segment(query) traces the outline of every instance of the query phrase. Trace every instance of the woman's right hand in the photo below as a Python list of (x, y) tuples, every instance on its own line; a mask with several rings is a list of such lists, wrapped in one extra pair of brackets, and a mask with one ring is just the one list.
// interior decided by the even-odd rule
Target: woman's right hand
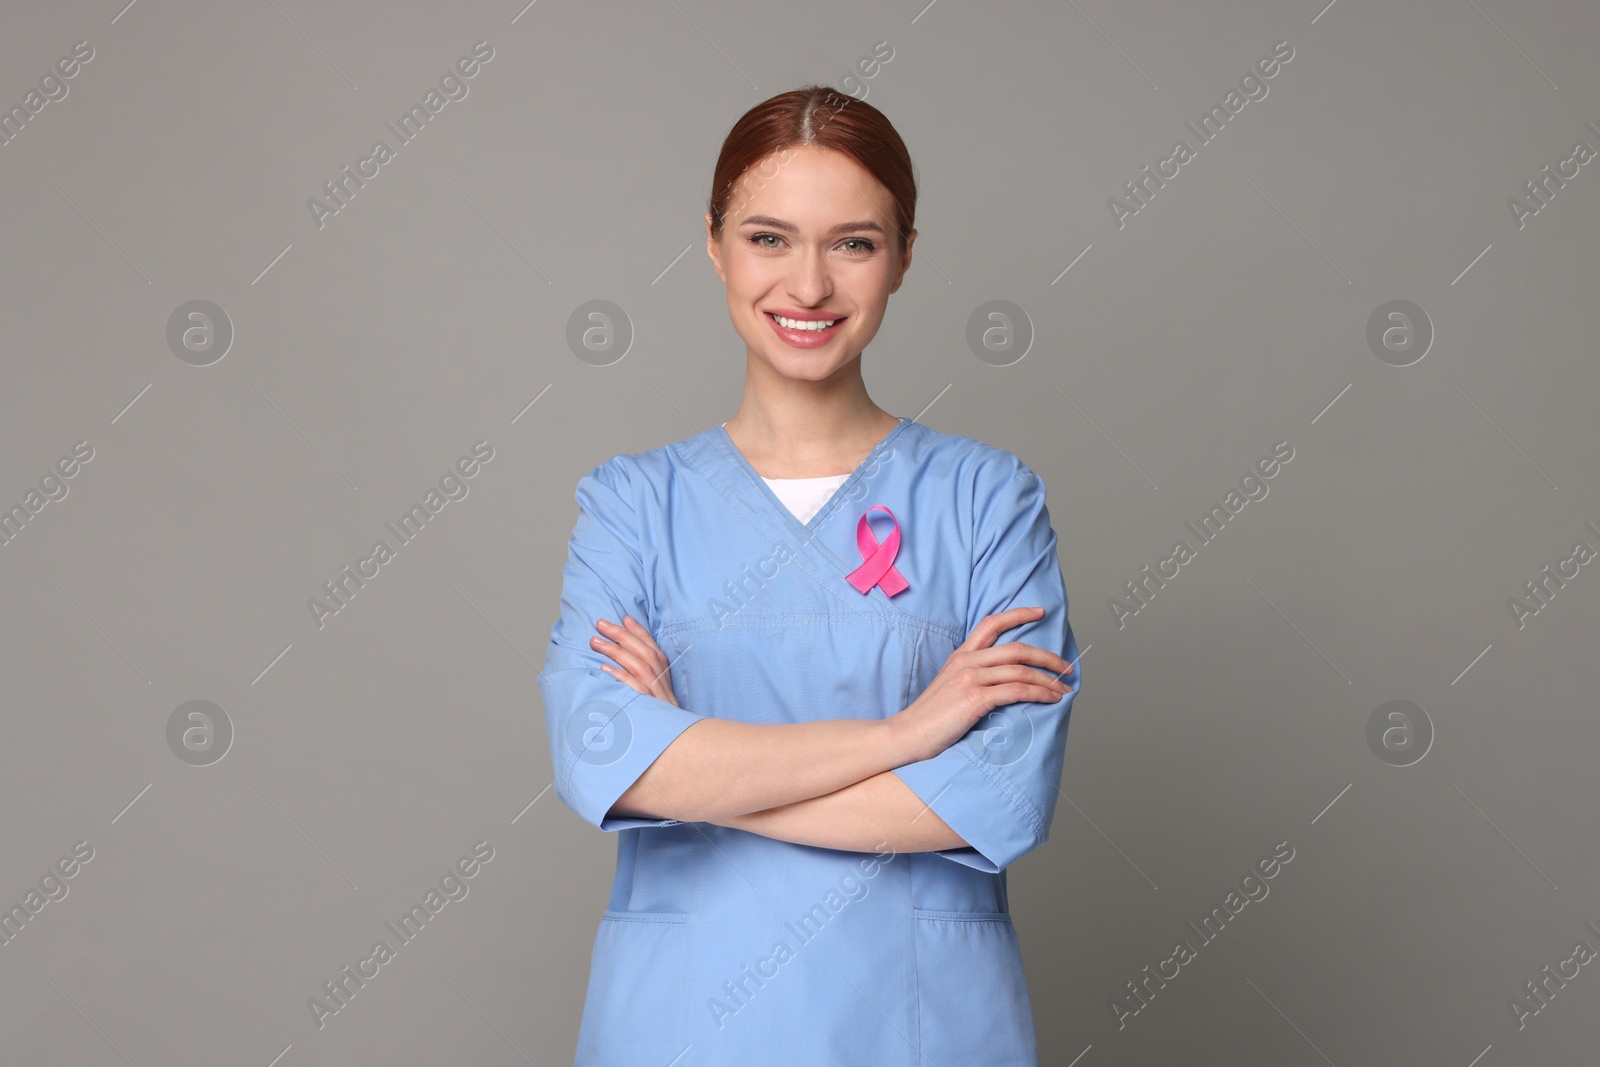
[(1053, 652), (1017, 641), (991, 647), (1001, 633), (1042, 617), (1043, 608), (1019, 607), (985, 617), (950, 655), (938, 674), (910, 706), (891, 717), (904, 738), (910, 762), (934, 757), (956, 742), (993, 708), (1020, 701), (1053, 703), (1073, 691), (1059, 677), (1073, 671), (1073, 664)]

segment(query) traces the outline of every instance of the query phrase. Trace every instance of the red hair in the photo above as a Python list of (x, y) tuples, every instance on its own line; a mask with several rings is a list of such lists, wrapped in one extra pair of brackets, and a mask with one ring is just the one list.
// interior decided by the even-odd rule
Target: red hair
[(805, 145), (836, 150), (853, 158), (888, 190), (894, 201), (900, 251), (903, 256), (907, 248), (907, 235), (913, 228), (917, 189), (914, 168), (905, 144), (886, 116), (874, 106), (821, 85), (810, 85), (771, 97), (747, 111), (734, 125), (725, 139), (715, 168), (709, 205), (712, 236), (720, 239), (724, 220), (740, 180), (755, 188), (774, 175), (750, 171), (758, 163), (792, 146)]

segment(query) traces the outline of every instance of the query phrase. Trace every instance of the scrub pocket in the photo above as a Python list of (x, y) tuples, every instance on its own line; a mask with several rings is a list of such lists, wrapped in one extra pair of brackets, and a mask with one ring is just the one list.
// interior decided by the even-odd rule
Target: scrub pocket
[(605, 910), (596, 935), (574, 1067), (602, 1067), (622, 1063), (671, 1063), (687, 1045), (688, 948), (690, 931), (687, 912), (634, 912)]
[(1031, 1008), (1015, 930), (1009, 914), (913, 909), (916, 951), (920, 1048), (930, 1061), (939, 1064), (982, 1064), (986, 1067), (1038, 1067), (1037, 1048)]

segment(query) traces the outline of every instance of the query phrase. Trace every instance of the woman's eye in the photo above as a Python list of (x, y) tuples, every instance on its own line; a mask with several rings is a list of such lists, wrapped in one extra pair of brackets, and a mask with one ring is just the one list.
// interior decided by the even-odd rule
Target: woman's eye
[[(847, 246), (857, 246), (846, 250), (851, 254), (857, 256), (870, 255), (876, 251), (876, 247), (870, 240), (862, 238), (850, 238), (841, 243)], [(750, 235), (748, 240), (759, 247), (770, 250), (777, 248), (784, 238), (776, 234), (768, 232), (764, 232)], [(767, 243), (769, 240), (776, 243)]]

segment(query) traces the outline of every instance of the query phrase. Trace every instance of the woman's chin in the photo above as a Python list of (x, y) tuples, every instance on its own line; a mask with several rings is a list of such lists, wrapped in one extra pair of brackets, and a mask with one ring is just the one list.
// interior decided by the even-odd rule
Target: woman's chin
[(818, 355), (802, 354), (792, 355), (772, 361), (772, 366), (782, 376), (790, 379), (804, 381), (824, 381), (836, 375), (843, 365), (837, 358)]

